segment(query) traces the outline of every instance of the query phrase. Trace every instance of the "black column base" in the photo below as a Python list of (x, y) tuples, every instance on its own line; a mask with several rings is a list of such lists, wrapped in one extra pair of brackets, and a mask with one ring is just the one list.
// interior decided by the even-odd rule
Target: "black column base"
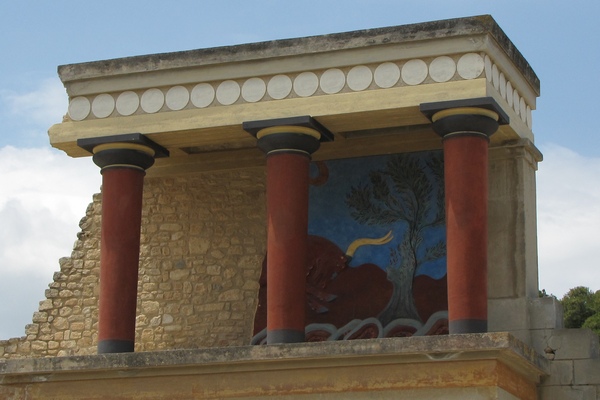
[(487, 320), (471, 319), (464, 319), (460, 320), (449, 321), (449, 334), (477, 333), (488, 333)]
[(134, 341), (124, 340), (103, 340), (98, 343), (98, 354), (117, 353), (134, 352)]

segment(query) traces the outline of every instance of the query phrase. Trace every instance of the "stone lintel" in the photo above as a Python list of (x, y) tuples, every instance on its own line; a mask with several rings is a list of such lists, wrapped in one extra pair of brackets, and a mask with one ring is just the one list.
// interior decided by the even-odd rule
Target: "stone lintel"
[(140, 133), (130, 133), (128, 134), (114, 135), (98, 137), (86, 138), (77, 139), (77, 145), (92, 154), (95, 147), (102, 144), (113, 143), (120, 143), (139, 144), (151, 148), (155, 153), (154, 157), (157, 158), (169, 157), (169, 150), (149, 139), (144, 135)]

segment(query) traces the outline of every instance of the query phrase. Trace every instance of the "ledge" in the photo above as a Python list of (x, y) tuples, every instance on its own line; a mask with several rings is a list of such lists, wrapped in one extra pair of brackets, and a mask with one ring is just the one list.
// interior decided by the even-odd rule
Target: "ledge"
[(270, 395), (280, 393), (335, 393), (370, 390), (395, 391), (455, 387), (497, 387), (521, 398), (533, 398), (537, 385), (547, 369), (546, 360), (507, 333), (438, 336), (261, 346), (252, 346), (68, 357), (10, 360), (0, 363), (0, 388), (16, 390), (27, 387), (28, 393), (38, 393), (53, 392), (56, 396), (88, 390), (98, 394), (98, 398), (110, 392), (114, 395), (114, 385), (121, 385), (125, 388), (138, 387), (137, 391), (146, 389), (159, 399), (161, 390), (173, 398), (184, 398), (191, 393), (202, 393), (202, 398), (254, 395)]

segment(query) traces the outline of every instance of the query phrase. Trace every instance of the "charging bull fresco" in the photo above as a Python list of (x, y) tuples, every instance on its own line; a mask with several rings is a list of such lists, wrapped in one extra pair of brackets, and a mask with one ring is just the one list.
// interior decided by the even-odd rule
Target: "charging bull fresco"
[[(306, 271), (306, 341), (314, 341), (443, 334), (447, 333), (446, 245), (444, 217), (443, 162), (441, 151), (435, 151), (318, 162), (312, 164), (309, 213), (309, 241)], [(266, 335), (266, 256), (260, 280), (259, 304), (255, 318), (253, 344), (265, 343)]]

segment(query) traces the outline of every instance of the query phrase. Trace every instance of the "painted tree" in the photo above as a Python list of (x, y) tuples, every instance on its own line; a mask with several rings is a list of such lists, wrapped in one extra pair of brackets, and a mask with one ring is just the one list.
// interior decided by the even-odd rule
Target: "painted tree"
[[(446, 255), (445, 239), (432, 244), (425, 240), (429, 230), (443, 226), (445, 215), (443, 183), (443, 162), (441, 152), (433, 152), (426, 156), (419, 154), (404, 154), (392, 156), (384, 169), (371, 172), (369, 182), (356, 187), (352, 187), (346, 198), (346, 202), (350, 209), (352, 217), (359, 222), (370, 225), (391, 225), (399, 223), (404, 227), (403, 235), (398, 245), (390, 250), (390, 262), (386, 269), (388, 276), (394, 287), (392, 298), (387, 307), (379, 317), (382, 323), (386, 324), (397, 318), (408, 318), (420, 320), (413, 296), (413, 281), (420, 267), (427, 262), (438, 260)], [(395, 236), (399, 237), (399, 232), (394, 232)]]

